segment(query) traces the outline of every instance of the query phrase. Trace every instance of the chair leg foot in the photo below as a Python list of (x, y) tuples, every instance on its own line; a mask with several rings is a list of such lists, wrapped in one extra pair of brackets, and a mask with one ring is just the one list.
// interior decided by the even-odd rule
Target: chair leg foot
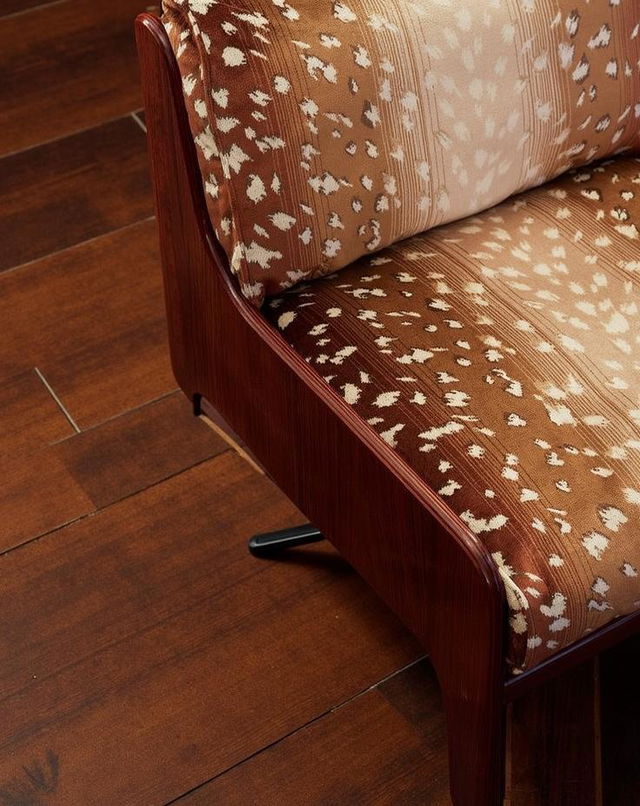
[(501, 708), (497, 713), (485, 703), (474, 705), (461, 699), (448, 699), (445, 692), (443, 697), (447, 719), (450, 783), (453, 806), (502, 806), (504, 798), (505, 772), (505, 736), (506, 708)]
[(324, 539), (320, 531), (309, 524), (305, 525), (253, 536), (248, 542), (248, 547), (251, 554), (257, 557), (272, 557), (284, 550), (321, 541)]

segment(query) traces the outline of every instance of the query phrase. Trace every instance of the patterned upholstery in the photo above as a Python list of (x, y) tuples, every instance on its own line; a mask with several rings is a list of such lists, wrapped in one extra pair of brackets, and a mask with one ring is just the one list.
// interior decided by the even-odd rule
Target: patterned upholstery
[(490, 550), (504, 581), (511, 610), (509, 660), (516, 674), (613, 619), (640, 606), (640, 159), (614, 159), (569, 174), (481, 214), (396, 244), (334, 275), (293, 290), (265, 305), (265, 312), (293, 346), (385, 441), (430, 484)]
[(576, 166), (638, 144), (640, 34), (637, 0), (294, 0), (165, 0), (165, 21), (178, 58), (212, 220), (245, 295), (257, 303), (302, 279), (329, 273), (364, 255), (408, 236), (476, 212)]

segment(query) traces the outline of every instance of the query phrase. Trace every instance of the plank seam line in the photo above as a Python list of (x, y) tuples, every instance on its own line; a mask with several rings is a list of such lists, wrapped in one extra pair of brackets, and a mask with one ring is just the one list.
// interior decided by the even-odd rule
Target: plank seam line
[(81, 433), (81, 430), (71, 415), (42, 373), (38, 367), (33, 367), (36, 373), (68, 421), (77, 433)]
[(23, 263), (20, 263), (0, 271), (0, 282), (2, 277), (19, 270), (28, 268), (32, 265), (41, 261), (61, 255), (74, 249), (82, 247), (103, 238), (123, 232), (131, 228), (151, 221), (155, 219), (155, 215), (151, 215), (144, 218), (139, 219), (123, 226), (112, 229), (100, 234), (42, 255), (38, 256)]
[[(132, 407), (116, 413), (83, 428), (81, 433), (85, 434), (95, 430), (126, 416), (130, 414), (138, 412), (147, 407), (165, 400), (181, 391), (177, 386), (170, 390), (156, 397), (150, 399)], [(49, 443), (52, 447), (76, 438), (76, 434), (71, 434)]]
[(147, 129), (146, 125), (138, 115), (137, 112), (133, 112), (132, 111), (131, 116), (134, 120), (139, 126), (142, 130), (143, 132), (147, 133)]
[(313, 725), (326, 717), (335, 713), (361, 697), (373, 691), (386, 682), (422, 662), (427, 656), (422, 654), (421, 656), (382, 678), (370, 686), (357, 692), (357, 693), (334, 706), (320, 713), (305, 723), (286, 733), (237, 762), (222, 770), (218, 773), (169, 801), (165, 802), (162, 806), (173, 806), (192, 794), (206, 786), (222, 776), (243, 765), (259, 755)]
[[(188, 472), (222, 456), (233, 453), (232, 449), (228, 448), (219, 453), (214, 454), (196, 462), (194, 464), (170, 474), (163, 478), (145, 487), (125, 495), (101, 507), (74, 517), (46, 531), (29, 538), (8, 548), (0, 550), (0, 558), (7, 556), (13, 552), (26, 548), (32, 544), (40, 541), (64, 529), (75, 525), (85, 520), (102, 514), (111, 507), (116, 506), (129, 499), (147, 492), (160, 485), (170, 481), (183, 473)], [(4, 698), (0, 696), (0, 703)]]
[[(97, 123), (56, 136), (19, 148), (6, 152), (0, 154), (0, 159), (12, 157), (22, 154), (28, 151), (37, 149), (41, 147), (79, 135), (84, 134), (92, 130), (97, 129), (120, 120), (124, 120), (131, 116), (131, 111), (127, 111), (116, 116), (108, 118)], [(0, 17), (0, 21), (4, 20), (13, 15), (8, 15), (4, 17)], [(29, 9), (17, 13), (19, 14), (28, 13)], [(143, 111), (140, 107), (132, 111), (136, 112)], [(60, 0), (60, 2), (67, 2), (67, 0)]]
[(50, 2), (44, 2), (32, 7), (9, 13), (1, 16), (0, 20), (10, 19), (47, 8), (60, 5), (69, 1), (67, 0), (50, 0)]

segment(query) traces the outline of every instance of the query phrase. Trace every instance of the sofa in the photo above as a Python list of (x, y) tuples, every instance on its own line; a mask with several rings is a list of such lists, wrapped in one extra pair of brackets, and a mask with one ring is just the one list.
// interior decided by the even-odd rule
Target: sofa
[(165, 0), (163, 20), (143, 14), (137, 24), (174, 374), (196, 410), (223, 418), (275, 481), (421, 640), (437, 673), (447, 717), (452, 800), (456, 805), (500, 803), (504, 794), (505, 714), (511, 700), (639, 630), (640, 624), (640, 199), (640, 6), (628, 0), (496, 0), (475, 4), (430, 0), (288, 2), (281, 0)]

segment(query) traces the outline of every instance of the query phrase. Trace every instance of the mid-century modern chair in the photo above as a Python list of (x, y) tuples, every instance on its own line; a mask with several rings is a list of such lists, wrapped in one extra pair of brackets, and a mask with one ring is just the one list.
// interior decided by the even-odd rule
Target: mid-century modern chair
[[(632, 0), (290, 0), (166, 0), (164, 21), (142, 14), (137, 26), (165, 284), (172, 362), (177, 380), (198, 413), (216, 410), (288, 495), (424, 644), (439, 678), (448, 722), (451, 792), (456, 806), (499, 804), (504, 788), (505, 713), (510, 700), (637, 631), (640, 626), (640, 166), (640, 5)], [(320, 532), (277, 535), (274, 541), (315, 539)], [(254, 542), (254, 551), (269, 551), (269, 537)]]

